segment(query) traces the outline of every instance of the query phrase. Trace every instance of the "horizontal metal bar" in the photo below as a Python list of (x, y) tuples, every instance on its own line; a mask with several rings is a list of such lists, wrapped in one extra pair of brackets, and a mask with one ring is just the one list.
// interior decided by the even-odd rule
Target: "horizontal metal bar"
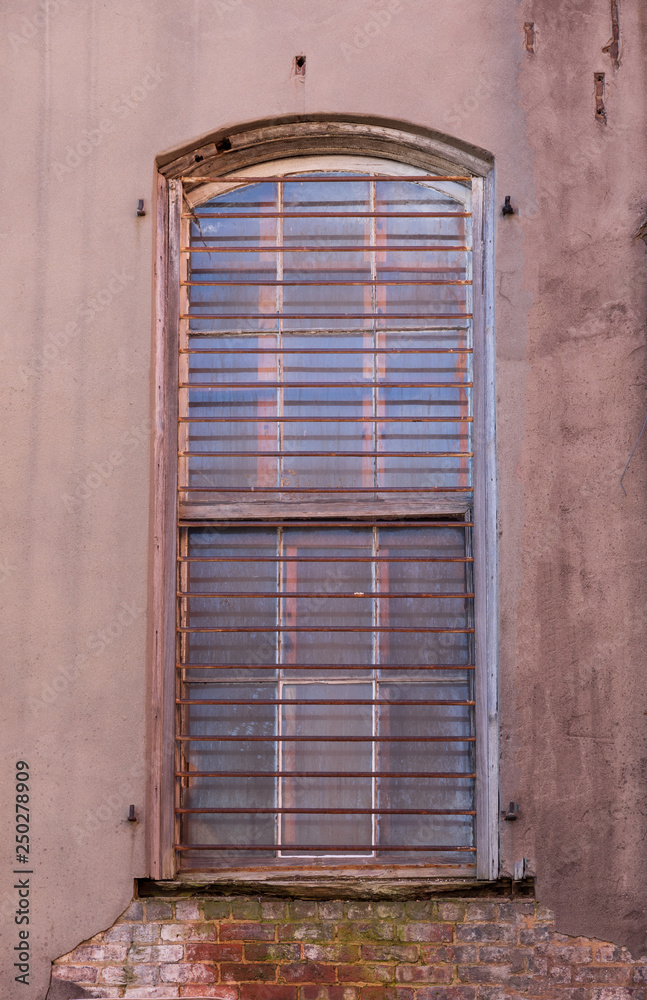
[(393, 633), (436, 634), (474, 634), (474, 628), (464, 628), (396, 627), (375, 625), (370, 627), (318, 626), (258, 626), (224, 627), (178, 627), (176, 631), (183, 634), (208, 633), (349, 633), (372, 633), (376, 632)]
[[(346, 519), (341, 516), (334, 521), (318, 520), (307, 518), (297, 522), (287, 514), (279, 520), (268, 520), (259, 513), (260, 523), (251, 525), (243, 524), (242, 527), (277, 528), (448, 528), (474, 528), (474, 522), (452, 520), (434, 521), (430, 519), (425, 521), (410, 521), (405, 517), (398, 521), (384, 520), (379, 520), (372, 514), (364, 520)], [(228, 520), (220, 522), (217, 518), (209, 518), (209, 527), (231, 528), (232, 522)], [(191, 523), (183, 520), (182, 527), (189, 527)], [(205, 525), (203, 520), (196, 521), (197, 526)]]
[(473, 417), (413, 417), (409, 418), (389, 417), (366, 417), (362, 416), (352, 417), (347, 416), (337, 417), (323, 417), (315, 416), (301, 417), (249, 416), (244, 418), (230, 417), (180, 417), (178, 422), (185, 423), (305, 423), (330, 422), (351, 423), (367, 422), (380, 424), (385, 423), (469, 423), (473, 422)]
[(201, 778), (202, 777), (236, 778), (250, 777), (255, 778), (278, 777), (339, 778), (375, 777), (380, 778), (434, 778), (438, 779), (455, 778), (472, 780), (476, 778), (476, 772), (408, 772), (356, 771), (253, 771), (183, 771), (179, 770), (175, 772), (175, 777)]
[(225, 597), (257, 599), (262, 598), (280, 598), (337, 599), (371, 599), (375, 598), (396, 599), (453, 599), (457, 598), (470, 599), (474, 597), (474, 593), (468, 592), (442, 593), (415, 592), (407, 593), (380, 592), (350, 593), (326, 592), (231, 592), (211, 593), (178, 591), (176, 596), (181, 597), (203, 599), (201, 598), (213, 599)]
[(210, 494), (217, 493), (233, 493), (256, 494), (264, 493), (293, 494), (332, 494), (340, 496), (369, 493), (373, 494), (392, 493), (402, 494), (441, 493), (473, 493), (473, 487), (420, 487), (386, 487), (382, 486), (364, 487), (333, 488), (291, 487), (280, 486), (270, 487), (247, 486), (243, 487), (225, 487), (207, 486), (193, 487), (181, 485), (177, 487), (180, 493), (194, 492)]
[[(334, 351), (321, 348), (285, 348), (281, 347), (261, 348), (180, 348), (179, 354), (230, 354), (271, 355), (302, 354), (329, 357), (333, 355), (390, 355), (411, 354), (415, 355), (424, 354), (473, 354), (473, 348), (433, 348), (429, 347), (415, 348), (335, 348)], [(259, 336), (266, 340), (267, 334), (260, 332)], [(271, 330), (268, 336), (276, 336)]]
[(393, 851), (406, 852), (410, 851), (441, 852), (464, 852), (475, 853), (476, 847), (421, 845), (408, 846), (402, 845), (314, 845), (309, 846), (289, 844), (255, 845), (227, 844), (195, 844), (191, 845), (177, 844), (173, 847), (179, 851), (211, 851), (216, 852), (225, 850), (238, 851), (296, 851), (307, 854), (326, 851), (337, 853), (365, 852), (370, 851), (384, 853)]
[(413, 452), (391, 451), (359, 451), (337, 452), (309, 451), (242, 451), (209, 452), (205, 451), (178, 451), (178, 457), (215, 458), (244, 457), (283, 457), (291, 459), (306, 457), (337, 457), (344, 458), (348, 457), (361, 458), (377, 457), (382, 458), (437, 458), (444, 457), (469, 458), (473, 457), (474, 452)]
[(290, 320), (299, 319), (306, 320), (339, 319), (355, 320), (362, 319), (376, 319), (387, 320), (412, 319), (425, 320), (430, 319), (439, 320), (472, 319), (472, 313), (443, 313), (433, 314), (424, 312), (412, 313), (394, 313), (390, 312), (376, 313), (289, 313), (276, 311), (269, 313), (255, 312), (251, 313), (220, 313), (208, 314), (192, 312), (180, 314), (179, 319), (184, 320), (197, 319), (201, 320), (246, 319), (267, 319)]
[(372, 278), (368, 279), (341, 279), (324, 281), (277, 279), (258, 279), (253, 281), (241, 280), (229, 281), (225, 280), (215, 281), (181, 281), (179, 285), (187, 287), (212, 287), (265, 286), (280, 287), (293, 286), (301, 288), (337, 286), (371, 286), (452, 285), (472, 285), (472, 279), (389, 279)]
[(283, 556), (273, 556), (269, 557), (261, 556), (230, 557), (226, 556), (216, 557), (192, 557), (177, 556), (178, 562), (269, 562), (273, 563), (284, 562), (320, 562), (324, 563), (337, 562), (390, 562), (401, 562), (406, 563), (413, 562), (456, 563), (473, 562), (473, 557), (432, 557), (424, 556), (398, 557), (386, 556), (329, 557)]
[(473, 387), (473, 382), (353, 382), (349, 381), (341, 382), (294, 382), (290, 381), (274, 382), (259, 380), (252, 382), (180, 383), (178, 388), (192, 390), (219, 389), (265, 389), (279, 388), (284, 389), (307, 388), (317, 389), (336, 388), (356, 389), (371, 388), (389, 389), (394, 388), (445, 388), (462, 390)]
[(319, 737), (311, 735), (306, 736), (267, 735), (259, 736), (241, 735), (231, 736), (215, 735), (211, 736), (197, 735), (193, 736), (181, 734), (175, 736), (176, 742), (209, 742), (213, 743), (226, 742), (299, 742), (322, 743), (352, 742), (371, 743), (382, 742), (423, 743), (475, 743), (475, 737), (425, 737), (414, 735), (404, 737), (358, 736), (335, 736)]
[(346, 212), (334, 212), (276, 211), (234, 212), (192, 213), (182, 213), (182, 218), (188, 218), (195, 222), (205, 219), (279, 219), (288, 219), (292, 218), (307, 219), (333, 218), (337, 219), (382, 218), (404, 218), (408, 219), (429, 218), (471, 218), (472, 212), (425, 212), (363, 211), (354, 209)]
[[(182, 247), (180, 252), (185, 254), (196, 253), (254, 253), (258, 254), (269, 253), (333, 253), (348, 252), (357, 254), (371, 252), (415, 252), (419, 253), (440, 252), (470, 253), (472, 248), (465, 245), (414, 245), (362, 244), (351, 246), (306, 246), (274, 245), (268, 242), (267, 246), (260, 244), (248, 247), (243, 247), (234, 245), (220, 246), (196, 246)], [(217, 237), (202, 237), (203, 243), (208, 239), (217, 239)]]
[(476, 702), (472, 700), (412, 699), (289, 699), (255, 699), (251, 700), (227, 699), (221, 700), (176, 699), (176, 705), (239, 705), (248, 706), (263, 705), (288, 706), (325, 705), (352, 706), (385, 705), (414, 705), (437, 706), (443, 705), (456, 706), (474, 706)]
[(432, 175), (428, 174), (414, 175), (398, 175), (360, 174), (330, 174), (321, 172), (313, 174), (297, 174), (254, 176), (225, 175), (200, 177), (195, 175), (183, 175), (180, 180), (192, 183), (216, 182), (225, 184), (233, 182), (249, 185), (265, 182), (274, 182), (279, 184), (308, 182), (343, 183), (350, 181), (378, 182), (383, 181), (401, 181), (408, 182), (431, 181), (435, 182), (452, 181), (469, 183), (473, 180), (472, 176), (462, 175)]
[(384, 664), (290, 664), (286, 663), (262, 664), (197, 664), (176, 662), (176, 669), (187, 670), (246, 670), (297, 671), (363, 671), (370, 672), (377, 670), (392, 672), (431, 671), (471, 671), (475, 670), (475, 664), (398, 664), (394, 665)]
[(175, 808), (175, 814), (267, 814), (274, 815), (278, 814), (317, 815), (458, 815), (470, 816), (477, 814), (475, 810), (407, 809), (394, 809), (390, 808), (378, 809), (357, 808), (351, 809), (333, 808), (329, 809), (321, 808), (288, 808), (282, 807), (274, 809), (270, 808), (243, 808), (239, 807), (225, 808), (205, 807), (207, 808)]

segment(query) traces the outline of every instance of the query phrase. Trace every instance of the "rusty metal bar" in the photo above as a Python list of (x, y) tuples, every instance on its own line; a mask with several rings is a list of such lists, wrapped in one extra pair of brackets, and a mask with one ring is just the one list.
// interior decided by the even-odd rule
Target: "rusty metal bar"
[(473, 457), (473, 452), (416, 452), (382, 451), (327, 452), (319, 451), (225, 451), (221, 452), (193, 451), (179, 451), (177, 455), (181, 457), (212, 458), (248, 457), (286, 457), (293, 459), (304, 457), (341, 457), (345, 458), (354, 457), (405, 458), (439, 458), (443, 457), (462, 458), (468, 458)]
[(342, 212), (262, 211), (256, 212), (241, 212), (189, 213), (183, 213), (182, 218), (190, 219), (194, 222), (199, 222), (205, 219), (274, 219), (278, 218), (287, 219), (318, 219), (333, 218), (337, 219), (380, 218), (416, 219), (429, 218), (471, 218), (472, 212), (411, 212), (357, 211), (353, 210)]
[(257, 382), (224, 382), (208, 383), (192, 382), (179, 384), (180, 389), (196, 390), (215, 389), (243, 389), (254, 388), (262, 390), (276, 388), (290, 389), (299, 388), (311, 388), (315, 389), (338, 388), (352, 389), (373, 387), (386, 389), (395, 388), (447, 388), (461, 390), (473, 387), (473, 382), (379, 382), (359, 381), (333, 382), (326, 381), (318, 382), (295, 382), (291, 381), (273, 382), (255, 381)]
[[(254, 253), (258, 254), (267, 253), (335, 253), (348, 252), (360, 254), (368, 251), (385, 252), (416, 252), (420, 253), (441, 252), (470, 253), (473, 249), (465, 245), (424, 245), (424, 246), (376, 244), (359, 243), (353, 246), (302, 246), (276, 245), (268, 242), (267, 245), (260, 243), (251, 247), (231, 246), (200, 246), (182, 247), (180, 253), (195, 253)], [(203, 237), (202, 242), (212, 239), (219, 237)]]
[(382, 486), (333, 488), (291, 487), (280, 486), (270, 487), (247, 486), (243, 487), (228, 487), (205, 486), (195, 487), (180, 485), (177, 491), (181, 493), (191, 492), (206, 493), (233, 493), (256, 494), (264, 493), (283, 494), (333, 494), (342, 496), (364, 493), (378, 494), (387, 493), (407, 494), (414, 493), (472, 493), (474, 489), (470, 486), (464, 487), (386, 487)]
[(240, 807), (224, 808), (207, 807), (203, 808), (179, 808), (175, 810), (176, 814), (275, 814), (359, 815), (476, 815), (476, 810), (409, 809), (392, 809), (388, 808), (378, 809), (355, 808), (351, 809), (333, 808), (329, 809), (321, 808), (290, 808), (280, 807), (275, 809), (269, 808), (244, 808)]
[(270, 734), (261, 736), (247, 735), (187, 735), (181, 734), (175, 736), (176, 742), (207, 742), (211, 743), (228, 742), (262, 742), (266, 743), (287, 742), (332, 743), (345, 742), (372, 743), (377, 742), (416, 743), (475, 743), (475, 737), (454, 737), (440, 736), (428, 737), (413, 735), (403, 737), (387, 736), (328, 736), (324, 737), (292, 735), (291, 736)]
[[(179, 354), (230, 354), (239, 355), (243, 354), (258, 355), (268, 355), (303, 354), (330, 357), (332, 351), (320, 348), (181, 348)], [(430, 354), (473, 354), (473, 348), (441, 348), (423, 347), (421, 348), (379, 348), (375, 349), (349, 348), (335, 348), (333, 354), (370, 355), (383, 354), (387, 355)], [(262, 332), (258, 332), (258, 337), (267, 336)], [(275, 331), (270, 331), (268, 335), (273, 336)], [(213, 336), (220, 336), (216, 332)]]
[(372, 591), (363, 593), (317, 592), (233, 592), (209, 593), (196, 591), (190, 592), (178, 591), (176, 596), (181, 597), (205, 599), (228, 597), (241, 598), (286, 598), (290, 597), (316, 599), (373, 599), (377, 598), (396, 599), (422, 598), (427, 599), (468, 599), (474, 597), (474, 593), (459, 592), (449, 593), (399, 593)]
[(177, 632), (190, 634), (201, 633), (316, 633), (373, 633), (377, 632), (392, 633), (438, 634), (474, 634), (474, 628), (395, 627), (389, 626), (352, 627), (336, 626), (286, 626), (196, 627), (183, 627), (177, 627)]
[[(475, 671), (475, 664), (372, 664), (352, 665), (344, 664), (209, 664), (176, 662), (176, 670), (267, 670), (276, 671), (280, 669), (288, 671), (360, 671), (371, 672), (376, 669), (387, 672), (434, 671), (454, 670), (459, 671)], [(213, 683), (208, 682), (185, 680), (185, 683)]]
[(414, 705), (437, 706), (443, 705), (456, 706), (474, 706), (474, 700), (383, 699), (364, 700), (360, 699), (262, 699), (245, 700), (241, 699), (208, 699), (204, 700), (194, 699), (176, 699), (176, 704), (191, 706), (196, 705), (237, 705), (250, 706), (261, 705), (290, 706), (299, 705), (303, 706), (316, 705), (360, 706), (377, 705)]
[[(255, 416), (241, 417), (180, 417), (179, 421), (185, 423), (302, 423), (321, 423), (325, 422), (358, 423), (364, 422), (377, 423), (472, 423), (474, 418), (470, 416), (462, 417), (453, 416), (439, 417), (392, 417), (352, 416), (330, 417), (311, 416), (305, 417)], [(438, 405), (436, 400), (433, 405)], [(200, 403), (196, 405), (206, 405)]]
[(452, 181), (457, 182), (471, 183), (474, 178), (470, 175), (433, 175), (427, 174), (413, 175), (345, 174), (327, 174), (322, 172), (313, 174), (274, 175), (264, 176), (249, 176), (226, 175), (201, 177), (194, 175), (183, 175), (180, 179), (189, 183), (197, 183), (214, 182), (227, 184), (233, 182), (248, 185), (252, 185), (264, 182), (272, 182), (281, 184), (300, 183), (304, 181), (314, 182), (337, 183), (345, 183), (349, 181), (359, 181), (374, 182), (387, 181), (416, 182), (423, 181), (446, 182)]
[[(332, 521), (314, 519), (296, 521), (287, 514), (279, 520), (272, 518), (266, 520), (261, 513), (261, 523), (248, 525), (243, 523), (243, 519), (237, 523), (237, 527), (282, 528), (290, 527), (303, 528), (370, 528), (374, 527), (383, 528), (474, 528), (474, 521), (452, 521), (448, 520), (436, 521), (408, 521), (405, 515), (401, 520), (393, 521), (389, 519), (381, 521), (372, 514), (364, 520), (347, 519), (342, 516)], [(231, 528), (232, 524), (230, 520), (221, 520), (214, 518), (209, 520), (210, 527)], [(200, 527), (205, 521), (196, 521), (194, 526), (191, 521), (182, 520), (183, 527)], [(394, 595), (392, 596), (409, 596), (408, 594)], [(381, 592), (375, 591), (376, 595)]]
[(188, 777), (192, 778), (211, 777), (223, 778), (262, 777), (297, 777), (320, 778), (324, 777), (333, 778), (343, 777), (347, 778), (366, 777), (391, 778), (431, 778), (444, 779), (449, 778), (476, 779), (476, 772), (418, 772), (344, 771), (332, 771), (328, 772), (320, 771), (222, 771), (184, 771), (180, 770), (175, 772), (175, 777)]
[[(250, 313), (222, 313), (206, 314), (194, 312), (179, 315), (181, 320), (189, 320), (193, 319), (206, 320), (265, 319), (302, 320), (342, 319), (354, 321), (360, 319), (401, 320), (399, 319), (439, 320), (472, 319), (472, 313), (447, 313), (431, 314), (423, 312), (409, 313), (292, 313), (281, 312), (263, 313), (258, 312)], [(271, 334), (275, 331), (258, 331)], [(196, 302), (195, 308), (199, 307)]]
[(324, 557), (312, 556), (239, 556), (235, 557), (225, 556), (219, 557), (177, 556), (177, 562), (269, 562), (273, 563), (282, 562), (320, 562), (324, 563), (337, 562), (396, 562), (469, 563), (473, 562), (473, 557), (443, 557), (417, 556), (397, 557), (385, 555), (386, 556), (358, 556), (342, 557), (328, 556)]
[(310, 280), (305, 281), (296, 279), (292, 280), (284, 279), (280, 280), (260, 279), (253, 281), (181, 281), (180, 286), (212, 287), (219, 286), (235, 287), (244, 286), (294, 286), (302, 288), (336, 286), (361, 286), (382, 285), (389, 286), (442, 285), (472, 285), (472, 279), (385, 279), (359, 279), (314, 281)]
[(270, 845), (214, 844), (175, 844), (175, 850), (182, 851), (211, 851), (216, 852), (225, 850), (238, 851), (266, 851), (279, 852), (296, 851), (308, 855), (315, 853), (327, 851), (332, 853), (373, 852), (385, 853), (393, 851), (419, 851), (443, 853), (448, 852), (464, 852), (475, 853), (476, 847), (458, 846), (414, 845), (319, 845), (281, 844), (275, 843)]

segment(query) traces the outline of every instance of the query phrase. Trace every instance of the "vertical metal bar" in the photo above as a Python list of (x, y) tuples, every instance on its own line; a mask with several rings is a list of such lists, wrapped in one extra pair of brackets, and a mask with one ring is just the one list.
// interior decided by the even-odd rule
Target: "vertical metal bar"
[[(379, 568), (377, 559), (379, 540), (379, 527), (375, 524), (372, 529), (372, 552), (374, 559), (372, 563), (373, 617), (374, 632), (373, 638), (372, 698), (375, 703), (379, 697), (378, 668), (380, 661), (380, 633), (376, 628), (379, 624), (379, 600), (377, 596), (379, 589)], [(374, 810), (378, 808), (378, 791), (376, 775), (379, 769), (379, 745), (376, 739), (372, 744), (372, 770), (375, 775), (371, 778), (372, 790), (371, 802)], [(380, 707), (374, 703), (372, 707), (372, 735), (376, 737), (380, 735), (378, 731), (380, 719)], [(378, 817), (375, 812), (372, 816), (372, 838), (371, 843), (375, 845), (379, 843), (378, 837), (379, 831)], [(373, 855), (377, 855), (374, 850)]]
[[(283, 632), (279, 632), (277, 636), (276, 656), (277, 660), (277, 690), (279, 700), (284, 701), (284, 684), (283, 661), (284, 652), (283, 641)], [(277, 592), (282, 593), (284, 589), (284, 563), (282, 559), (284, 543), (283, 527), (277, 527)], [(276, 766), (277, 771), (282, 772), (284, 768), (283, 751), (283, 740), (279, 739), (275, 744)], [(276, 836), (277, 852), (280, 856), (283, 839), (282, 832), (282, 814), (277, 812), (276, 827)], [(276, 733), (280, 738), (283, 734), (283, 706), (279, 704), (276, 708)], [(277, 614), (279, 626), (284, 626), (286, 622), (285, 609), (285, 598), (281, 597), (278, 600)], [(278, 809), (283, 808), (283, 777), (278, 777), (276, 787), (276, 799)]]
[[(373, 486), (377, 491), (378, 481), (378, 459), (377, 455), (378, 425), (375, 419), (377, 415), (378, 382), (377, 327), (376, 309), (377, 299), (377, 287), (374, 283), (371, 287), (372, 339), (372, 411), (372, 440)], [(371, 280), (375, 281), (377, 276), (377, 251), (371, 249), (370, 254)], [(370, 179), (370, 211), (375, 213), (376, 195), (376, 180)], [(373, 215), (370, 220), (370, 244), (376, 246), (377, 220)]]
[[(284, 294), (282, 285), (278, 284), (276, 291), (276, 310), (279, 317), (278, 324), (278, 329), (275, 335), (277, 342), (277, 359), (276, 363), (277, 387), (277, 449), (280, 453), (277, 462), (277, 489), (283, 485), (284, 465), (284, 426), (282, 420), (284, 413), (284, 357), (282, 352), (283, 344), (283, 322), (282, 315)], [(283, 281), (284, 254), (276, 252), (276, 267), (277, 281)], [(280, 215), (277, 219), (276, 234), (277, 246), (282, 245), (284, 226), (283, 219)], [(277, 193), (276, 198), (277, 212), (283, 212), (283, 184), (277, 184)]]

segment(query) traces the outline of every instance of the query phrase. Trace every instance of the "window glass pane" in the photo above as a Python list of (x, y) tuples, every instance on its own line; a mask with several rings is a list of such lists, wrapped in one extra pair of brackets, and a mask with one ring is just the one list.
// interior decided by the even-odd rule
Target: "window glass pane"
[(277, 257), (276, 253), (277, 219), (266, 214), (276, 212), (276, 184), (262, 183), (240, 188), (228, 194), (222, 195), (194, 209), (190, 226), (191, 245), (196, 252), (190, 254), (189, 296), (192, 331), (256, 330), (277, 329)]
[[(474, 776), (474, 707), (471, 569), (468, 528), (458, 525), (325, 527), (312, 523), (259, 528), (195, 528), (188, 533), (187, 553), (206, 562), (187, 562), (183, 587), (192, 595), (180, 602), (183, 637), (182, 733), (182, 771), (208, 772), (190, 779), (183, 797), (184, 808), (215, 811), (183, 814), (183, 835), (190, 843), (213, 844), (210, 863), (230, 863), (233, 848), (216, 845), (254, 846), (273, 847), (271, 857), (342, 856), (404, 860), (399, 848), (408, 847), (415, 860), (460, 865), (459, 850), (473, 848)], [(239, 783), (227, 776), (241, 774)]]
[[(291, 181), (283, 184), (283, 206), (286, 216), (283, 222), (283, 243), (286, 248), (309, 247), (308, 251), (287, 250), (283, 256), (283, 278), (287, 283), (283, 290), (284, 330), (317, 329), (370, 328), (371, 320), (362, 316), (372, 312), (372, 289), (366, 282), (371, 278), (370, 253), (363, 248), (371, 242), (371, 221), (366, 215), (370, 208), (370, 187), (368, 181), (338, 181), (325, 182)], [(355, 253), (353, 247), (362, 248)]]

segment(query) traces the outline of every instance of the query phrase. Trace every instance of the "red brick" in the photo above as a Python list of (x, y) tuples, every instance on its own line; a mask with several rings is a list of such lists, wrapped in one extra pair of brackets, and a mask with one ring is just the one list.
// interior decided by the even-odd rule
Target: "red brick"
[(205, 965), (197, 964), (173, 964), (160, 966), (160, 974), (162, 982), (167, 983), (192, 984), (204, 984), (216, 982), (218, 979), (217, 970)]
[(296, 921), (301, 921), (305, 919), (317, 919), (317, 905), (315, 901), (305, 900), (294, 900), (289, 903), (288, 909), (289, 915), (288, 919)]
[(464, 942), (495, 941), (501, 938), (500, 926), (495, 924), (464, 924), (456, 927), (456, 937), (457, 941)]
[(297, 987), (290, 985), (274, 984), (270, 985), (266, 984), (253, 984), (241, 984), (239, 996), (239, 1000), (297, 1000)]
[(494, 920), (496, 917), (496, 909), (494, 903), (479, 902), (469, 902), (467, 906), (466, 921), (483, 921)]
[(233, 920), (258, 920), (261, 916), (261, 906), (260, 899), (252, 899), (239, 898), (231, 900), (231, 912)]
[[(283, 924), (278, 927), (278, 937), (279, 941), (302, 941), (307, 942), (328, 941), (332, 941), (335, 935), (334, 932), (335, 928), (333, 924), (320, 923), (308, 924), (294, 923), (292, 924)], [(267, 928), (272, 930), (272, 938), (274, 937), (273, 928)]]
[(402, 926), (400, 936), (403, 941), (434, 942), (451, 942), (453, 935), (453, 928), (452, 924), (446, 923), (413, 923)]
[(472, 963), (478, 961), (478, 953), (476, 945), (470, 945), (452, 944), (454, 945), (432, 946), (421, 946), (420, 951), (420, 960), (428, 964), (440, 964), (446, 962)]
[(392, 983), (394, 980), (394, 965), (365, 964), (363, 963), (355, 965), (342, 965), (338, 966), (337, 971), (338, 978), (340, 982), (372, 983), (377, 982), (387, 982)]
[(458, 965), (458, 978), (464, 982), (483, 983), (504, 983), (508, 981), (510, 977), (511, 970), (509, 965)]
[(295, 961), (300, 959), (301, 955), (301, 945), (297, 943), (284, 943), (280, 944), (273, 942), (247, 942), (244, 947), (245, 960), (250, 961)]
[(630, 988), (626, 987), (603, 987), (599, 988), (592, 988), (590, 991), (591, 1000), (645, 1000), (646, 990), (641, 987), (634, 987)]
[(252, 923), (227, 923), (220, 924), (220, 941), (239, 940), (274, 940), (275, 936), (275, 930), (273, 925), (269, 925)]
[(338, 933), (341, 940), (353, 942), (361, 942), (373, 940), (378, 941), (393, 940), (395, 936), (393, 925), (381, 921), (369, 922), (349, 921), (339, 925)]
[(431, 900), (423, 900), (421, 901), (407, 901), (404, 905), (405, 914), (408, 919), (416, 921), (426, 921), (433, 920), (438, 918), (437, 903)]
[(167, 902), (159, 900), (146, 900), (146, 918), (147, 922), (173, 919), (173, 909), (171, 904)]
[(529, 958), (533, 956), (533, 952), (527, 949), (520, 949), (509, 946), (493, 945), (481, 945), (479, 949), (479, 961), (487, 963), (499, 963), (510, 962), (513, 973), (523, 971), (525, 958)]
[(414, 1000), (419, 995), (418, 991), (414, 991), (411, 987), (397, 986), (382, 987), (366, 986), (361, 988), (361, 1000)]
[(287, 919), (288, 905), (286, 900), (278, 899), (263, 899), (261, 902), (261, 915), (263, 920), (270, 920), (283, 921)]
[(439, 902), (438, 907), (439, 919), (449, 921), (463, 921), (466, 911), (466, 904), (458, 902)]
[(570, 964), (585, 964), (592, 962), (592, 951), (591, 947), (568, 945), (555, 942), (551, 942), (548, 946), (548, 954), (555, 960)]
[(545, 925), (537, 925), (533, 927), (521, 928), (519, 932), (519, 939), (522, 944), (533, 945), (539, 942), (550, 941), (550, 929)]
[(199, 997), (210, 998), (215, 998), (215, 1000), (237, 1000), (238, 996), (238, 987), (234, 986), (212, 985), (214, 986), (197, 985), (192, 986), (182, 986), (180, 989), (180, 997), (195, 998)]
[(601, 967), (597, 966), (593, 966), (575, 967), (573, 971), (573, 982), (577, 984), (582, 984), (589, 983), (598, 985), (628, 985), (630, 981), (631, 968), (628, 964), (615, 966), (609, 965)]
[(344, 985), (304, 985), (301, 989), (301, 1000), (357, 1000), (358, 996), (358, 991), (357, 987)]
[(383, 962), (385, 961), (410, 962), (415, 962), (418, 957), (418, 949), (416, 945), (412, 944), (404, 945), (393, 944), (377, 945), (362, 945), (361, 952), (363, 960)]
[(310, 961), (321, 962), (332, 962), (348, 964), (359, 960), (360, 951), (359, 946), (336, 944), (304, 944), (303, 949), (303, 953), (305, 958)]
[(632, 956), (627, 949), (608, 944), (603, 944), (598, 946), (596, 953), (596, 960), (599, 962), (610, 962), (614, 963), (625, 962), (633, 962)]
[(201, 962), (242, 961), (243, 951), (243, 945), (238, 943), (218, 944), (214, 942), (207, 942), (205, 943), (187, 943), (185, 947), (186, 949), (186, 960), (189, 962)]
[(562, 985), (570, 985), (572, 978), (572, 974), (573, 970), (571, 966), (558, 965), (554, 965), (550, 968), (549, 977), (551, 983)]
[(335, 981), (335, 970), (333, 966), (310, 962), (297, 962), (287, 965), (281, 965), (279, 968), (279, 977), (288, 982), (309, 983), (315, 983), (319, 982), (330, 983)]
[(408, 983), (443, 983), (447, 984), (451, 982), (452, 978), (452, 967), (447, 965), (439, 966), (401, 964), (396, 969), (396, 977), (399, 982)]
[(52, 972), (53, 977), (70, 982), (93, 983), (97, 982), (97, 969), (93, 967), (75, 966), (54, 966)]
[(416, 1000), (474, 1000), (476, 993), (475, 987), (465, 986), (428, 986), (416, 990)]
[(220, 968), (221, 972), (221, 979), (225, 982), (251, 982), (256, 981), (273, 982), (276, 978), (276, 965), (261, 963), (223, 963)]
[(186, 923), (180, 924), (176, 923), (160, 924), (160, 936), (162, 941), (167, 942), (175, 942), (187, 940), (215, 940), (217, 936), (217, 925), (211, 923), (206, 922), (202, 923)]

